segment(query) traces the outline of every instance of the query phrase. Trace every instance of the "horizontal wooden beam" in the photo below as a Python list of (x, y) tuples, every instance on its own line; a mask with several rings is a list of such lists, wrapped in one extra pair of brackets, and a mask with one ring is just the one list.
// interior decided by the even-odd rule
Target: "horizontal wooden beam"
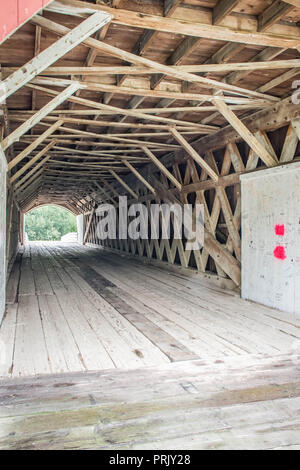
[[(168, 114), (181, 112), (204, 113), (217, 110), (214, 105), (209, 105), (207, 106), (186, 106), (154, 108), (139, 108), (139, 111), (144, 114)], [(115, 111), (106, 110), (98, 111), (94, 109), (66, 109), (62, 110), (49, 112), (49, 116), (56, 115), (60, 117), (64, 115), (93, 116), (115, 115)], [(248, 104), (234, 105), (228, 105), (232, 111), (238, 111), (251, 109), (262, 108), (262, 104), (260, 100), (256, 101), (252, 101)], [(9, 119), (22, 118), (26, 119), (29, 116), (34, 114), (36, 111), (28, 110), (21, 110), (23, 111), (12, 112)], [(186, 130), (186, 133), (193, 133), (197, 131)], [(267, 103), (263, 107), (268, 107)], [(191, 120), (189, 124), (194, 124)], [(159, 135), (161, 133), (155, 133), (155, 135)], [(120, 134), (115, 134), (120, 136)]]
[[(239, 87), (215, 80), (181, 71), (177, 71), (166, 65), (161, 64), (152, 60), (142, 57), (136, 55), (98, 40), (91, 38), (84, 42), (87, 46), (92, 47), (104, 53), (114, 56), (131, 63), (156, 68), (158, 72), (182, 80), (193, 83), (196, 83), (200, 86), (207, 88), (208, 86), (241, 95), (265, 98), (272, 100), (276, 99), (270, 96), (268, 97), (251, 90), (247, 90)], [(69, 30), (69, 29), (43, 17), (35, 17), (34, 22), (38, 25), (58, 34), (66, 34)], [(105, 91), (109, 91), (108, 87)]]
[[(289, 68), (300, 67), (300, 59), (287, 59), (285, 60), (256, 61), (229, 63), (215, 63), (183, 65), (169, 65), (173, 70), (195, 73), (205, 73), (212, 72), (223, 73), (235, 71), (264, 70), (286, 69)], [(58, 67), (50, 67), (41, 72), (39, 75), (54, 76), (64, 76), (68, 75), (73, 76), (88, 76), (127, 75), (142, 75), (155, 74), (157, 73), (157, 69), (141, 66), (114, 66), (116, 67), (107, 66), (75, 67), (60, 66)], [(15, 72), (18, 68), (10, 67), (3, 67), (2, 70), (4, 76)]]
[[(96, 10), (104, 11), (113, 15), (113, 23), (144, 29), (149, 29), (174, 34), (181, 34), (185, 36), (191, 36), (223, 41), (264, 46), (271, 46), (289, 48), (295, 48), (299, 47), (299, 40), (298, 33), (291, 37), (280, 33), (258, 33), (256, 30), (257, 24), (249, 29), (249, 20), (245, 21), (244, 29), (237, 29), (234, 23), (229, 26), (220, 26), (212, 25), (212, 14), (208, 14), (204, 12), (193, 9), (190, 11), (189, 20), (181, 18), (177, 19), (147, 14), (142, 14), (139, 12), (111, 8), (103, 4), (99, 5), (73, 0), (60, 0), (60, 4), (66, 8), (65, 13), (77, 16), (87, 15), (91, 14)], [(51, 3), (46, 10), (59, 11), (54, 3), (53, 7)], [(181, 15), (185, 10), (181, 9)], [(64, 8), (60, 8), (61, 13)]]
[[(136, 96), (144, 96), (156, 98), (168, 98), (176, 100), (191, 100), (203, 102), (204, 101), (212, 102), (214, 96), (210, 94), (174, 91), (145, 88), (138, 88), (123, 86), (112, 85), (104, 83), (84, 81), (85, 82), (80, 82), (82, 90), (87, 90), (91, 91), (115, 93)], [(279, 98), (264, 94), (243, 89), (240, 88), (238, 92), (236, 91), (238, 87), (235, 87), (235, 91), (230, 95), (221, 96), (217, 99), (233, 104), (242, 104), (251, 103), (251, 100), (261, 100), (262, 106), (266, 103), (279, 101)], [(29, 86), (35, 85), (64, 87), (69, 85), (73, 81), (66, 79), (61, 79), (50, 77), (38, 77), (33, 80)], [(216, 89), (220, 88), (224, 89), (227, 87), (212, 85), (207, 85), (211, 89)], [(108, 106), (107, 104), (103, 103), (103, 106)], [(125, 114), (124, 109), (122, 114)]]
[[(90, 107), (102, 110), (108, 110), (113, 111), (117, 114), (135, 115), (133, 116), (138, 117), (139, 111), (134, 111), (130, 114), (130, 110), (124, 110), (121, 108), (112, 107), (108, 105), (79, 97), (72, 96), (67, 100), (81, 105)], [(166, 125), (148, 124), (124, 123), (120, 123), (112, 121), (106, 124), (110, 126), (123, 127), (130, 127), (130, 126), (138, 128), (153, 128), (162, 129), (166, 128)], [(31, 88), (39, 90), (44, 93), (51, 95), (56, 95), (60, 93), (56, 91), (48, 88), (47, 88), (32, 84), (26, 85)], [(250, 100), (232, 97), (232, 101), (236, 101), (247, 104), (252, 102)], [(211, 130), (215, 130), (217, 126), (208, 126), (202, 124), (202, 128), (208, 131)], [(193, 123), (189, 123), (184, 122), (184, 126), (180, 126), (186, 128), (193, 125)], [(196, 123), (195, 126), (197, 129), (201, 129), (201, 124)], [(92, 126), (94, 122), (96, 126), (98, 121), (90, 121)], [(186, 99), (188, 99), (191, 94), (187, 94)], [(121, 88), (116, 87), (120, 93)], [(149, 119), (148, 114), (144, 119)], [(264, 106), (266, 102), (262, 102), (262, 106)], [(102, 121), (103, 125), (106, 122)], [(257, 100), (254, 101), (257, 103)]]

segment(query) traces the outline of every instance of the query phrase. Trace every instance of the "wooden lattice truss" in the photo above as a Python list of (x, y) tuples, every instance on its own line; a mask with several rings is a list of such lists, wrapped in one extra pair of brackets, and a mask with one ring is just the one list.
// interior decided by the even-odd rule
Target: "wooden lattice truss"
[(55, 0), (39, 15), (35, 16), (0, 47), (0, 58), (2, 78), (0, 93), (2, 113), (1, 144), (8, 160), (8, 221), (15, 203), (23, 213), (45, 203), (61, 204), (76, 214), (84, 213), (86, 218), (85, 241), (96, 242), (96, 204), (104, 201), (116, 204), (119, 195), (127, 194), (136, 202), (203, 203), (205, 208), (205, 245), (203, 250), (187, 251), (184, 240), (169, 240), (107, 241), (109, 247), (129, 253), (216, 273), (219, 277), (231, 279), (236, 286), (240, 284), (240, 214), (239, 173), (290, 162), (299, 156), (299, 109), (296, 79), (300, 77), (300, 1), (256, 0), (252, 2), (224, 0), (146, 0), (92, 1)]
[[(257, 154), (248, 146), (244, 146), (243, 158), (235, 141), (229, 143), (221, 151), (221, 156), (217, 157), (221, 164), (217, 163), (214, 152), (210, 151), (205, 153), (205, 159), (219, 176), (218, 182), (214, 183), (208, 177), (207, 173), (199, 168), (191, 158), (181, 163), (181, 171), (178, 162), (171, 166), (172, 174), (182, 186), (181, 192), (177, 190), (167, 177), (163, 173), (153, 174), (148, 178), (156, 189), (157, 195), (145, 191), (142, 186), (135, 189), (138, 196), (138, 200), (147, 205), (150, 214), (150, 203), (167, 202), (171, 203), (180, 202), (184, 204), (193, 203), (204, 204), (205, 218), (205, 244), (202, 250), (186, 250), (184, 241), (180, 239), (142, 240), (143, 239), (132, 240), (108, 239), (101, 243), (105, 246), (132, 255), (166, 261), (171, 264), (176, 263), (185, 268), (191, 266), (202, 272), (215, 272), (222, 277), (229, 277), (236, 285), (240, 285), (241, 237), (240, 229), (241, 221), (241, 203), (239, 177), (240, 173), (266, 168), (261, 163)], [(280, 153), (278, 164), (285, 164), (299, 159), (300, 120), (294, 120), (284, 127), (272, 133), (273, 140), (284, 143), (279, 145)], [(100, 243), (97, 234), (98, 219), (93, 210), (87, 217), (88, 223), (87, 240), (93, 243)], [(265, 131), (256, 131), (255, 136), (273, 156), (277, 158), (275, 149)], [(116, 203), (117, 199), (111, 197), (105, 201)], [(135, 201), (129, 199), (129, 204)], [(94, 198), (98, 197), (93, 193)]]

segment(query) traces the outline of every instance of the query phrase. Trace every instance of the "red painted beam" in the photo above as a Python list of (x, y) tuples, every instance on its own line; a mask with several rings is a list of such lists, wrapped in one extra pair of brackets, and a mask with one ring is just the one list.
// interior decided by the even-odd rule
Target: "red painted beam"
[(0, 5), (0, 44), (8, 37), (17, 29), (25, 23), (40, 10), (53, 0), (10, 0), (5, 2), (1, 0)]

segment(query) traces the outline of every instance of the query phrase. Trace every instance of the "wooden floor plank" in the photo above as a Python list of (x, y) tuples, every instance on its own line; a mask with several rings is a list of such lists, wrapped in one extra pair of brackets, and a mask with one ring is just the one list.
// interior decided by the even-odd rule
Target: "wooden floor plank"
[[(267, 331), (268, 327), (262, 329), (254, 322), (250, 320), (240, 319), (238, 314), (233, 318), (231, 314), (228, 319), (228, 313), (219, 308), (218, 310), (209, 308), (206, 304), (203, 309), (203, 300), (197, 302), (194, 298), (173, 292), (172, 296), (169, 295), (170, 290), (163, 287), (159, 282), (154, 280), (150, 283), (143, 279), (144, 277), (142, 273), (137, 274), (133, 271), (129, 279), (126, 267), (118, 265), (118, 269), (114, 269), (116, 274), (128, 283), (129, 281), (134, 286), (139, 278), (138, 285), (145, 289), (144, 292), (150, 292), (153, 299), (158, 298), (157, 292), (159, 292), (160, 302), (172, 310), (185, 316), (187, 309), (190, 314), (191, 321), (199, 319), (198, 324), (200, 324), (200, 319), (207, 320), (204, 325), (208, 325), (218, 316), (216, 335), (219, 331), (219, 336), (224, 337), (224, 328), (225, 330), (225, 337), (230, 338), (231, 336), (232, 343), (243, 347), (244, 344), (251, 348), (249, 352), (257, 352), (261, 351), (268, 352), (283, 349), (287, 351), (290, 343), (287, 337), (278, 331)], [(111, 269), (108, 264), (104, 262), (105, 270)], [(230, 331), (228, 331), (228, 321), (230, 321)]]
[(23, 259), (22, 263), (20, 279), (18, 295), (20, 296), (27, 295), (31, 295), (29, 296), (35, 295), (36, 290), (35, 287), (34, 277), (33, 272), (31, 268), (30, 261), (30, 259), (26, 258), (28, 259)]
[(44, 335), (42, 323), (40, 315), (38, 302), (36, 295), (21, 295), (19, 299), (18, 310), (16, 334), (13, 364), (13, 376), (34, 375), (42, 373), (47, 374), (51, 373), (51, 370)]
[(0, 333), (0, 379), (11, 376), (13, 364), (13, 360), (15, 340), (16, 322), (17, 316), (17, 312), (18, 304), (12, 304), (7, 306), (6, 312), (1, 324)]
[(69, 292), (65, 289), (56, 290), (56, 296), (63, 311), (73, 336), (79, 349), (84, 364), (87, 370), (98, 370), (114, 368), (114, 363), (101, 343), (98, 339), (97, 335), (85, 318), (83, 317), (79, 308), (74, 302), (70, 303)]
[[(266, 355), (294, 353), (300, 350), (300, 320), (293, 316), (256, 304), (242, 300), (237, 296), (205, 282), (195, 275), (184, 275), (178, 271), (154, 267), (134, 259), (123, 258), (98, 248), (69, 243), (35, 242), (25, 245), (23, 254), (18, 256), (12, 271), (12, 280), (9, 288), (10, 298), (20, 302), (12, 305), (0, 330), (8, 349), (10, 358), (3, 368), (3, 375), (10, 376), (11, 369), (16, 376), (91, 370), (128, 369), (157, 366), (174, 362), (195, 360), (199, 358), (208, 361), (241, 360), (250, 359), (253, 354)], [(40, 361), (35, 356), (41, 347)], [(8, 321), (9, 315), (13, 320), (14, 314), (17, 320)], [(16, 322), (16, 331), (13, 326)]]
[[(117, 284), (127, 292), (129, 288), (131, 293), (137, 295), (139, 298), (143, 298), (143, 302), (152, 309), (157, 310), (164, 316), (186, 330), (195, 338), (199, 337), (213, 348), (220, 350), (225, 354), (227, 350), (231, 354), (241, 354), (245, 352), (252, 352), (244, 343), (241, 347), (232, 342), (230, 331), (225, 339), (219, 335), (216, 335), (213, 325), (202, 322), (195, 324), (191, 315), (189, 306), (184, 306), (183, 311), (189, 317), (186, 318), (177, 312), (178, 305), (176, 301), (168, 297), (166, 303), (160, 292), (149, 290), (147, 285), (143, 285), (140, 280), (138, 283), (136, 280), (128, 279), (128, 275), (122, 275), (122, 283)], [(115, 269), (111, 269), (108, 265), (104, 265), (105, 269), (93, 264), (94, 269), (104, 272), (105, 276), (117, 283), (119, 282), (115, 276), (120, 277), (120, 272)]]
[(131, 350), (140, 360), (145, 365), (151, 365), (160, 364), (164, 362), (169, 362), (169, 360), (165, 354), (156, 345), (152, 343), (142, 334), (124, 317), (92, 288), (89, 285), (86, 281), (73, 270), (69, 270), (73, 279), (77, 281), (77, 287), (81, 289), (88, 297), (93, 304), (102, 314), (122, 339), (125, 342), (129, 345)]
[(255, 357), (229, 358), (222, 363), (207, 364), (202, 361), (186, 361), (128, 371), (114, 370), (104, 373), (73, 373), (3, 381), (0, 387), (0, 400), (2, 407), (0, 418), (0, 449), (15, 449), (97, 449), (101, 450), (162, 449), (255, 449), (294, 448), (300, 447), (300, 375), (299, 370), (300, 356), (284, 355), (276, 357), (267, 357), (260, 355)]
[[(103, 310), (109, 308), (109, 305), (104, 305), (95, 293), (91, 291), (90, 295), (85, 295), (86, 291), (83, 279), (78, 276), (74, 272), (72, 278), (67, 273), (61, 274), (68, 285), (68, 289), (77, 305), (87, 321), (97, 336), (99, 341), (105, 349), (116, 367), (125, 368), (131, 368), (145, 365), (144, 361), (136, 352), (140, 342), (132, 346), (130, 342), (126, 342), (118, 333), (104, 315), (102, 314)], [(78, 284), (74, 283), (73, 278), (79, 280)]]
[(71, 372), (86, 370), (82, 362), (80, 351), (78, 347), (57, 299), (55, 295), (39, 295), (38, 298), (39, 306), (44, 325), (45, 340), (49, 351), (50, 361), (52, 370), (62, 367)]
[(17, 300), (18, 287), (19, 287), (20, 272), (21, 258), (17, 256), (16, 262), (15, 262), (9, 277), (6, 288), (6, 303), (9, 304), (14, 304)]
[[(146, 337), (153, 343), (168, 357), (173, 361), (180, 360), (186, 360), (195, 359), (197, 356), (190, 351), (173, 337), (152, 322), (146, 319), (143, 313), (143, 309), (137, 309), (132, 303), (130, 304), (121, 295), (123, 291), (110, 282), (94, 270), (90, 268), (84, 263), (79, 263), (80, 270), (79, 272), (81, 276), (92, 288), (96, 292), (102, 297), (117, 311), (123, 316)], [(134, 303), (138, 303), (138, 299), (134, 299)], [(82, 284), (78, 281), (78, 285)], [(127, 291), (127, 298), (129, 296)]]

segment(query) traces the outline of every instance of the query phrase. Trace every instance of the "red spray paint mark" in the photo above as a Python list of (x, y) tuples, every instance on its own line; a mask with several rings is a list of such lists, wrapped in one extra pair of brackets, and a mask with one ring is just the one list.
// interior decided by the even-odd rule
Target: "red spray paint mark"
[(284, 236), (285, 230), (285, 226), (282, 224), (283, 225), (277, 224), (275, 227), (275, 234), (280, 236)]
[(276, 246), (276, 247), (273, 252), (275, 258), (282, 260), (286, 259), (286, 257), (285, 248), (282, 246)]

